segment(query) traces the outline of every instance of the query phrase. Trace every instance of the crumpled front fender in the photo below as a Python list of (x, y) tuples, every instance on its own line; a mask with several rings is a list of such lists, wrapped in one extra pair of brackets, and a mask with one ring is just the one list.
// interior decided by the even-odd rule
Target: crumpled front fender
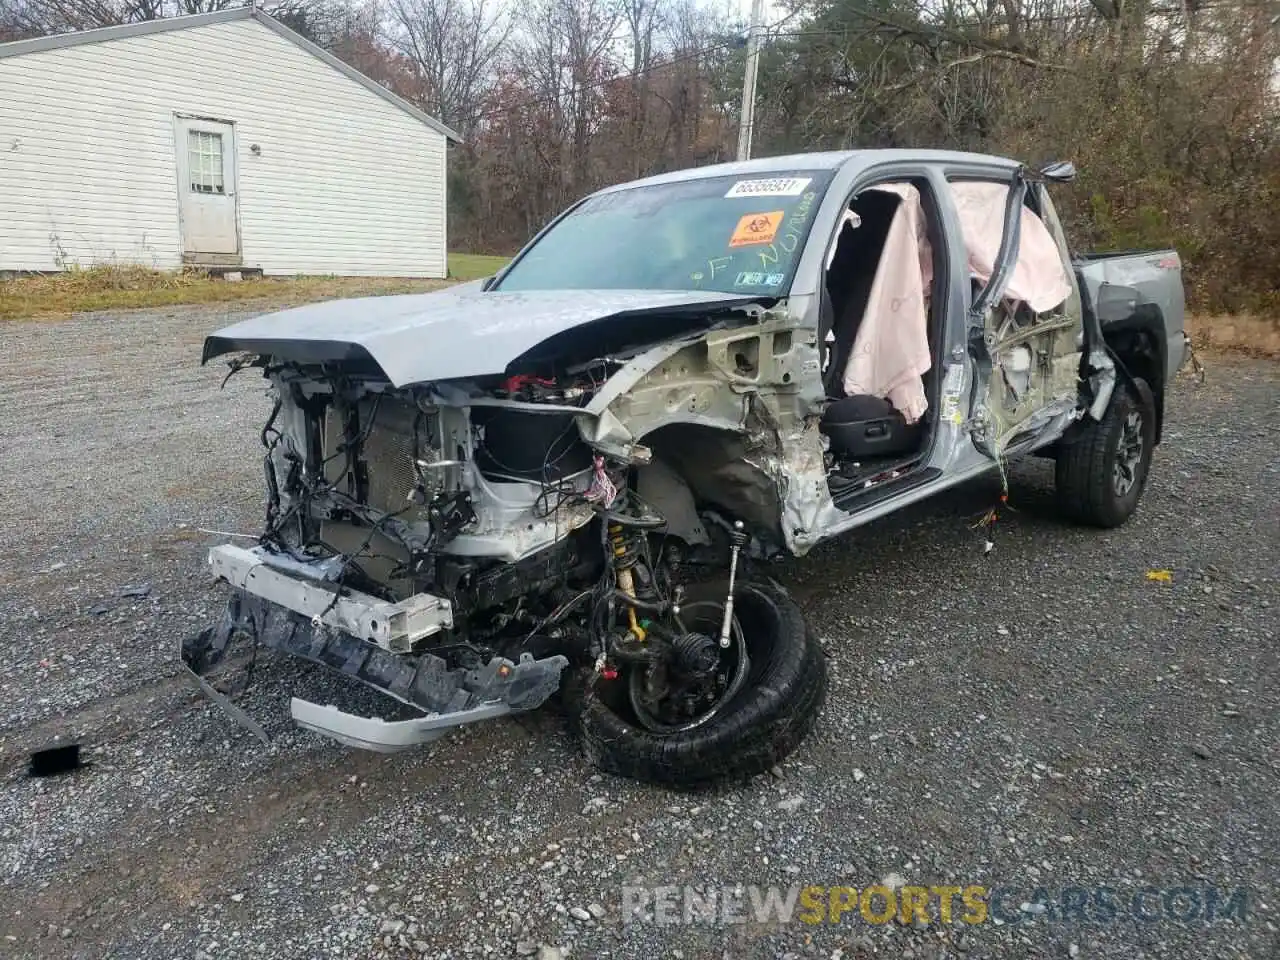
[(824, 398), (819, 371), (815, 332), (798, 326), (785, 310), (762, 311), (755, 323), (721, 329), (661, 344), (634, 357), (598, 391), (577, 421), (582, 439), (601, 453), (641, 466), (655, 456), (646, 440), (662, 428), (684, 425), (741, 437), (761, 485), (770, 484), (775, 513), (767, 525), (781, 533), (786, 548), (801, 555), (819, 540), (819, 532), (834, 510), (826, 482), (822, 439), (817, 429)]

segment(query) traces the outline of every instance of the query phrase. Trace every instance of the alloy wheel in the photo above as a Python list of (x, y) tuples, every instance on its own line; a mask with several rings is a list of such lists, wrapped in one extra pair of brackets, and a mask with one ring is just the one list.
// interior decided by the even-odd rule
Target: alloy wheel
[(1113, 484), (1116, 497), (1124, 497), (1129, 493), (1137, 481), (1144, 448), (1142, 413), (1137, 410), (1131, 410), (1125, 418), (1116, 454), (1113, 472)]

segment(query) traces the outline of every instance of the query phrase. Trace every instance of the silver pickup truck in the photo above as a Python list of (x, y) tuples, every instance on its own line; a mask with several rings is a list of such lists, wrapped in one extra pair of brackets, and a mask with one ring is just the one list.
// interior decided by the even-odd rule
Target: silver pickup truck
[(231, 592), (223, 621), (184, 642), (181, 656), (206, 691), (246, 725), (261, 730), (214, 682), (237, 642), (309, 658), (379, 690), (422, 714), (394, 723), (294, 699), (297, 722), (349, 744), (388, 751), (428, 741), (459, 725), (536, 707), (561, 691), (591, 759), (608, 771), (681, 785), (768, 770), (813, 728), (827, 688), (824, 658), (797, 603), (766, 574), (768, 558), (802, 553), (836, 535), (1033, 453), (1054, 458), (1061, 509), (1081, 522), (1105, 528), (1123, 523), (1138, 505), (1160, 431), (1166, 386), (1183, 359), (1181, 264), (1173, 251), (1072, 259), (1048, 190), (1074, 173), (1065, 163), (1034, 171), (1001, 157), (925, 151), (859, 151), (800, 155), (682, 171), (601, 190), (552, 221), (496, 278), (435, 293), (322, 303), (251, 319), (208, 337), (203, 360), (230, 354), (233, 370), (258, 369), (269, 385), (262, 439), (266, 518), (258, 544), (216, 546), (208, 563)]

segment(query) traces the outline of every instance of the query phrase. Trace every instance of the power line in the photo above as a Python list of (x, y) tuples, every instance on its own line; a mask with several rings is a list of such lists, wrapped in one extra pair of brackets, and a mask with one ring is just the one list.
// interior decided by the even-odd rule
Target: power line
[[(906, 32), (934, 32), (971, 27), (1006, 27), (1026, 24), (1083, 21), (1105, 22), (1111, 20), (1090, 4), (1070, 13), (1030, 15), (1013, 19), (999, 19), (961, 18), (950, 22), (926, 21), (899, 21), (885, 14), (852, 4), (844, 4), (842, 9), (881, 25), (886, 29), (897, 29)], [(1206, 11), (1235, 11), (1280, 9), (1280, 0), (1213, 0), (1213, 2), (1202, 2), (1192, 7), (1176, 6), (1147, 9), (1145, 16), (1180, 18), (1189, 13), (1193, 15)], [(855, 32), (854, 22), (837, 28), (809, 29), (778, 33), (787, 37), (838, 35)]]

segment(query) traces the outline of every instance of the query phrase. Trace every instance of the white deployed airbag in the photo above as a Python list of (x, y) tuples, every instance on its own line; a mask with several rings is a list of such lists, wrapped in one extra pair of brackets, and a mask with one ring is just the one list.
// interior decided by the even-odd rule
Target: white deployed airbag
[[(1058, 246), (1040, 217), (1024, 204), (1021, 213), (1019, 253), (1004, 294), (1005, 299), (1025, 302), (1038, 314), (1050, 311), (1069, 298), (1072, 289)], [(966, 246), (968, 263), (972, 275), (985, 284), (992, 275), (1003, 235), (1004, 211), (1010, 184), (986, 181), (954, 181), (950, 185)]]
[(919, 191), (908, 183), (887, 183), (871, 188), (896, 194), (901, 200), (891, 221), (863, 317), (859, 325), (844, 373), (843, 385), (846, 396), (867, 395), (886, 398), (910, 424), (916, 422), (925, 412), (928, 405), (921, 377), (931, 366), (927, 327), (927, 300), (932, 278), (932, 252)]

